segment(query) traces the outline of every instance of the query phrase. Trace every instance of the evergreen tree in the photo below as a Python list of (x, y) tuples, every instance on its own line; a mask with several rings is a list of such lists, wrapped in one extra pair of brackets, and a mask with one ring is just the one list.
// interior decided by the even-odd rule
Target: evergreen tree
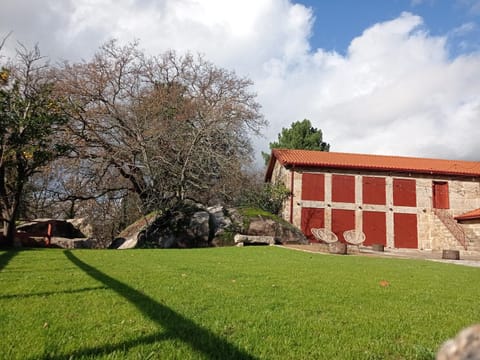
[[(302, 121), (293, 122), (289, 128), (282, 128), (281, 134), (278, 134), (278, 141), (269, 143), (270, 150), (277, 148), (294, 149), (303, 149), (310, 150), (329, 151), (330, 145), (323, 141), (323, 135), (321, 130), (313, 127), (309, 119), (305, 119)], [(270, 154), (262, 152), (264, 158), (267, 165), (270, 158)]]

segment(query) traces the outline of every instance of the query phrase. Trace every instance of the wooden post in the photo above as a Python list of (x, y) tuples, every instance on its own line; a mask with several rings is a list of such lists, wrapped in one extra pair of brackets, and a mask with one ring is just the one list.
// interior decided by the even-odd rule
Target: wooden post
[(51, 243), (52, 227), (52, 225), (49, 221), (47, 229), (47, 235), (46, 240), (47, 238), (46, 245), (48, 247), (50, 247)]

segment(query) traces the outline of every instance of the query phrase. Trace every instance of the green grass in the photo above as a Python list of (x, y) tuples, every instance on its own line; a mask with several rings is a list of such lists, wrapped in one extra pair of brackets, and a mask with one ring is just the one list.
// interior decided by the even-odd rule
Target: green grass
[[(298, 359), (433, 359), (438, 346), (465, 326), (480, 321), (478, 302), (480, 295), (480, 269), (425, 261), (313, 254), (270, 247), (245, 247), (185, 250), (143, 250), (121, 251), (91, 250), (32, 250), (16, 252), (0, 252), (0, 359)], [(391, 284), (385, 288), (379, 285), (383, 279)]]

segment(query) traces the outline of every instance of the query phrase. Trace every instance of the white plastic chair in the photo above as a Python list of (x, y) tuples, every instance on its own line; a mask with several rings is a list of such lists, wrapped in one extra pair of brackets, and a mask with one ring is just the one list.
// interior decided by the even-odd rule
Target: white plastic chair
[(338, 238), (336, 234), (329, 230), (324, 228), (311, 228), (311, 232), (317, 240), (324, 242), (328, 244), (334, 243), (338, 241)]

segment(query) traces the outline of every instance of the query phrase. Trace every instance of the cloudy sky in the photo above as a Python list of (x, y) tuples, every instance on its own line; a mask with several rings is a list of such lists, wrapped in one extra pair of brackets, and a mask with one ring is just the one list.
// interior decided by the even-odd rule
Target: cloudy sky
[(169, 50), (199, 52), (219, 66), (234, 70), (239, 75), (251, 78), (269, 125), (263, 137), (255, 140), (256, 152), (268, 150), (268, 143), (276, 139), (278, 133), (294, 121), (307, 118), (324, 133), (324, 140), (331, 144), (331, 151), (476, 160), (480, 160), (480, 0), (297, 0), (3, 0), (0, 15), (0, 36), (12, 32), (3, 53), (11, 54), (18, 40), (28, 46), (38, 43), (43, 53), (52, 59), (87, 60), (103, 42), (115, 37), (124, 43), (138, 38), (146, 52), (156, 54)]

